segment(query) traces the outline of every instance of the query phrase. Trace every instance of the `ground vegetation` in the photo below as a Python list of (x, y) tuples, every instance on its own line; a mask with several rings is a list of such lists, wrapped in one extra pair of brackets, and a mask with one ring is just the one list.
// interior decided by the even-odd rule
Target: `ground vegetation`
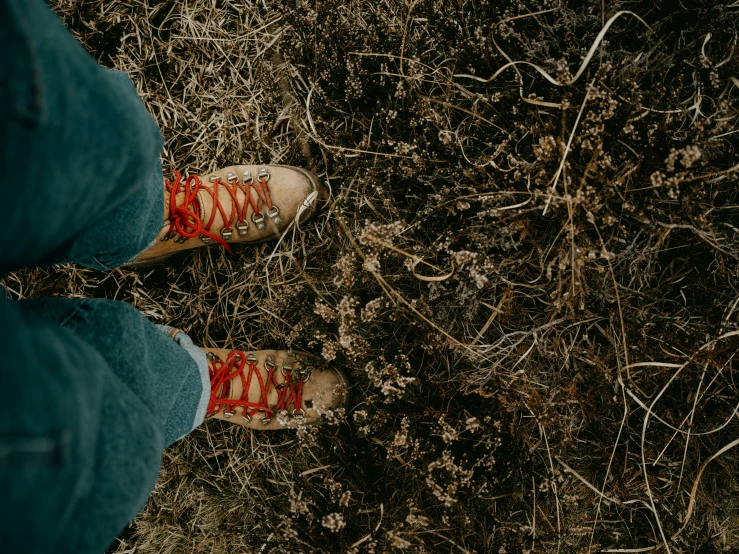
[(176, 325), (205, 346), (297, 349), (317, 354), (349, 373), (355, 401), (346, 413), (327, 414), (327, 427), (262, 435), (214, 420), (165, 451), (160, 479), (148, 504), (111, 549), (119, 554), (231, 552), (730, 552), (739, 549), (737, 348), (739, 344), (739, 162), (736, 121), (739, 114), (738, 2), (502, 0), (239, 0), (56, 0), (52, 4), (75, 35), (103, 65), (128, 72), (165, 137), (164, 168), (203, 173), (234, 162), (308, 165), (330, 186), (331, 202), (320, 218), (274, 243), (227, 253), (204, 248), (152, 269), (100, 273), (74, 266), (22, 270), (5, 279), (10, 296), (66, 295), (118, 298), (134, 305), (155, 322)]

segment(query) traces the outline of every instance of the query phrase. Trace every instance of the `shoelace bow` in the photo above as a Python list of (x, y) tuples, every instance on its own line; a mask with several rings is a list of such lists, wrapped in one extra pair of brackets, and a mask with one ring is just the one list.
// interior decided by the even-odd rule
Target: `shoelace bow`
[[(169, 193), (170, 228), (161, 240), (167, 240), (174, 237), (176, 242), (184, 242), (188, 239), (200, 236), (204, 243), (214, 240), (223, 245), (228, 252), (232, 252), (226, 241), (232, 237), (234, 223), (239, 236), (246, 236), (249, 224), (246, 219), (248, 207), (252, 207), (251, 218), (257, 229), (263, 229), (265, 215), (260, 211), (263, 204), (267, 206), (267, 216), (277, 224), (281, 222), (279, 215), (279, 208), (272, 203), (269, 189), (267, 183), (271, 177), (265, 168), (261, 168), (256, 181), (247, 170), (241, 181), (234, 173), (228, 172), (226, 182), (215, 176), (210, 177), (214, 188), (203, 185), (198, 175), (190, 174), (183, 182), (181, 172), (175, 171), (173, 180), (165, 179), (165, 186)], [(203, 223), (198, 194), (202, 190), (211, 196), (213, 204), (208, 222)], [(228, 192), (231, 202), (229, 215), (219, 197), (219, 187), (223, 187)], [(219, 212), (224, 223), (220, 237), (211, 231), (217, 212)], [(179, 192), (185, 194), (183, 202), (178, 206), (176, 196)], [(239, 190), (245, 195), (243, 204), (239, 203), (237, 194)], [(251, 193), (252, 188), (256, 193), (259, 200), (254, 199)]]
[[(211, 393), (207, 413), (213, 415), (224, 409), (224, 418), (234, 416), (236, 406), (241, 406), (243, 410), (242, 417), (248, 424), (257, 412), (264, 412), (261, 422), (266, 425), (270, 423), (275, 412), (287, 416), (289, 407), (293, 405), (292, 416), (299, 419), (305, 415), (301, 406), (303, 385), (307, 377), (303, 374), (298, 378), (294, 379), (292, 365), (286, 360), (283, 364), (282, 371), (285, 381), (279, 385), (277, 381), (274, 361), (269, 356), (264, 364), (267, 370), (267, 377), (264, 379), (257, 365), (257, 358), (252, 354), (246, 355), (243, 351), (235, 350), (230, 352), (226, 360), (221, 360), (215, 353), (207, 352), (211, 386)], [(232, 380), (240, 377), (242, 388), (241, 398), (229, 399)], [(249, 388), (255, 375), (259, 385), (259, 399), (255, 402), (248, 399)], [(274, 408), (268, 405), (268, 395), (273, 387), (278, 393), (278, 400)]]

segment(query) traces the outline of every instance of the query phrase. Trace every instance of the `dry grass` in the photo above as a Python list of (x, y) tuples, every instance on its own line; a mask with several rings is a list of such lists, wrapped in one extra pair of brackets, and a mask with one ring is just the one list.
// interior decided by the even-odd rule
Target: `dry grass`
[(226, 255), (211, 247), (156, 269), (103, 274), (68, 266), (23, 271), (5, 279), (10, 293), (26, 296), (60, 294), (117, 298), (130, 302), (152, 319), (181, 327), (206, 346), (288, 347), (316, 352), (351, 374), (356, 404), (324, 429), (266, 435), (212, 421), (166, 452), (161, 477), (150, 501), (113, 549), (123, 552), (721, 552), (739, 549), (739, 514), (736, 443), (739, 245), (736, 130), (739, 69), (736, 3), (647, 1), (599, 3), (538, 0), (286, 1), (265, 2), (93, 0), (52, 2), (75, 34), (103, 64), (129, 72), (165, 135), (164, 167), (199, 172), (234, 163), (272, 162), (314, 166), (334, 193), (330, 211), (283, 242)]

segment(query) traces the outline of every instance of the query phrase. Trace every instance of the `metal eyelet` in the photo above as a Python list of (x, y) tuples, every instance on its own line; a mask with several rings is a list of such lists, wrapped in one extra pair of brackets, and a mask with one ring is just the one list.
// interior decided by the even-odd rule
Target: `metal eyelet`
[(249, 353), (247, 356), (247, 362), (257, 362), (257, 358), (256, 357), (253, 353)]
[(210, 352), (206, 352), (206, 357), (208, 360), (215, 361), (220, 361), (220, 359), (215, 353), (208, 351)]
[(236, 175), (235, 174), (231, 172), (227, 172), (227, 180), (229, 181), (233, 181), (238, 179)]
[(279, 215), (279, 209), (277, 206), (273, 205), (272, 207), (268, 209), (267, 214), (269, 218), (273, 220), (275, 224), (280, 224), (282, 220), (281, 219)]
[(281, 412), (279, 412), (281, 416), (286, 416), (288, 415), (288, 411), (285, 409), (281, 410), (279, 411)]
[(253, 213), (251, 217), (252, 220), (255, 224), (258, 230), (262, 230), (265, 226), (264, 221), (265, 217), (263, 213), (258, 213), (259, 217), (254, 217), (258, 214)]
[(212, 175), (209, 177), (209, 181), (212, 183), (215, 182), (216, 179), (218, 179), (218, 177), (214, 175)]
[(246, 236), (248, 231), (249, 224), (245, 221), (237, 221), (236, 226), (237, 231), (240, 236)]
[(281, 370), (282, 375), (286, 378), (286, 371), (292, 373), (293, 366), (292, 365), (292, 360), (288, 358), (287, 358), (283, 360), (283, 364)]
[(224, 240), (228, 240), (232, 237), (233, 233), (233, 231), (229, 228), (223, 228), (220, 233)]
[(262, 167), (259, 172), (258, 175), (258, 179), (260, 180), (264, 179), (265, 181), (269, 181), (271, 177), (269, 173), (266, 168), (267, 167)]
[(229, 418), (233, 416), (234, 414), (234, 412), (226, 411), (223, 412), (224, 418)]
[(165, 235), (161, 237), (160, 241), (163, 242), (165, 242), (169, 240), (170, 239), (170, 235), (169, 234), (165, 234)]
[(263, 416), (261, 419), (262, 424), (264, 425), (268, 425), (271, 423), (272, 419), (271, 417)]
[(250, 183), (253, 182), (253, 178), (248, 170), (245, 170), (243, 176), (244, 184)]
[(175, 237), (174, 242), (181, 244), (184, 244), (188, 239), (180, 235), (180, 236)]
[(246, 423), (250, 423), (252, 420), (251, 416), (247, 414), (241, 416)]
[(275, 361), (273, 357), (271, 356), (267, 356), (267, 358), (264, 362), (264, 367), (266, 368), (268, 372), (273, 372), (275, 369)]
[(305, 414), (304, 409), (300, 408), (298, 409), (294, 409), (291, 415), (292, 415), (293, 418), (301, 420), (304, 419)]
[(206, 235), (202, 234), (200, 236), (201, 241), (206, 244), (208, 244), (212, 242), (212, 238)]

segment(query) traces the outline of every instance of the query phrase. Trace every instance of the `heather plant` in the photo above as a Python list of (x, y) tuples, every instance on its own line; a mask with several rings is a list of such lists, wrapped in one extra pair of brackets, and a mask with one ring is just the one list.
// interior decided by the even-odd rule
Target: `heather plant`
[(739, 344), (739, 161), (736, 123), (739, 116), (738, 3), (722, 2), (506, 0), (324, 1), (318, 0), (145, 2), (57, 0), (51, 3), (74, 33), (102, 64), (129, 72), (165, 136), (164, 167), (201, 173), (233, 162), (305, 165), (317, 172), (333, 193), (327, 211), (307, 228), (294, 228), (277, 244), (240, 249), (232, 255), (204, 248), (157, 268), (100, 273), (69, 265), (9, 275), (4, 285), (12, 296), (75, 295), (125, 299), (155, 321), (178, 326), (206, 346), (303, 349), (341, 367), (351, 377), (354, 401), (346, 413), (328, 413), (326, 427), (266, 435), (212, 421), (165, 452), (160, 480), (148, 504), (111, 549), (115, 552), (510, 552), (727, 552), (739, 549), (737, 348)]

